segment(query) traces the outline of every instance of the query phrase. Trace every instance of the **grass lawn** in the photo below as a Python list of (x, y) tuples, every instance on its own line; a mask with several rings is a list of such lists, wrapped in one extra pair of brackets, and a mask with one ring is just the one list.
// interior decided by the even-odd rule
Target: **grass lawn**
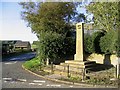
[(31, 71), (41, 75), (44, 76), (45, 75), (49, 75), (50, 73), (49, 72), (45, 72), (42, 68), (44, 66), (41, 66), (40, 61), (37, 57), (35, 58), (34, 58), (30, 60), (25, 62), (23, 65), (25, 68)]

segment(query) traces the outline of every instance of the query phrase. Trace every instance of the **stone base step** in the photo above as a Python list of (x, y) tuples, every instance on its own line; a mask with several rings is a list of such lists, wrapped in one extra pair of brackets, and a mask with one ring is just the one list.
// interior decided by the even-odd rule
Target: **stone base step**
[(92, 69), (90, 68), (92, 68), (96, 65), (95, 61), (82, 61), (84, 62), (80, 61), (73, 60), (69, 61), (65, 61), (65, 63), (60, 63), (60, 65), (55, 65), (55, 69), (65, 72), (67, 72), (68, 71), (68, 67), (69, 69), (70, 74), (72, 72), (76, 72), (74, 73), (78, 72), (76, 73), (82, 73), (84, 71), (85, 74), (86, 72), (87, 71)]
[[(73, 71), (78, 72), (82, 71), (84, 68), (85, 67), (75, 67), (69, 66), (69, 71)], [(64, 71), (68, 71), (68, 66), (66, 65), (62, 66), (64, 65), (56, 65), (55, 68), (56, 69)]]
[[(55, 74), (57, 74), (62, 76), (66, 76), (67, 77), (68, 76), (68, 72), (67, 71), (63, 71), (58, 69), (54, 69), (53, 72)], [(83, 73), (81, 72), (78, 73), (78, 72), (73, 71), (69, 73), (69, 76), (75, 76), (82, 77)], [(51, 70), (49, 69), (44, 69), (44, 71), (52, 73), (51, 72)]]
[[(60, 65), (54, 65), (54, 69), (53, 67), (54, 70), (53, 70), (55, 74), (57, 74), (67, 76), (68, 74), (69, 71), (70, 76), (77, 76), (75, 75), (80, 76), (82, 76), (80, 75), (86, 74), (87, 70), (91, 70), (90, 69), (95, 67), (96, 63), (93, 61), (82, 61), (84, 62), (80, 61), (73, 60), (69, 61), (65, 61), (65, 63), (60, 63)], [(49, 68), (45, 69), (49, 72), (51, 72), (51, 69)]]
[(82, 61), (72, 60), (70, 61), (65, 61), (66, 64), (73, 64), (82, 65), (91, 64), (95, 64), (95, 61)]
[(76, 64), (72, 63), (74, 64), (68, 63), (62, 63), (59, 65), (66, 67), (64, 66), (68, 66), (69, 64), (70, 67), (81, 68), (86, 68), (94, 66), (96, 63), (89, 63), (84, 65), (82, 64)]

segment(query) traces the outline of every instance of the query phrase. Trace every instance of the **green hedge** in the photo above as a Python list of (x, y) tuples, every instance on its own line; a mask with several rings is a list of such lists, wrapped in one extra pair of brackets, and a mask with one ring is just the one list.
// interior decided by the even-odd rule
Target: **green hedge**
[(105, 54), (112, 54), (116, 52), (116, 48), (117, 42), (116, 32), (114, 31), (110, 31), (106, 33), (105, 36), (100, 39), (100, 45), (101, 51)]
[(98, 32), (95, 32), (91, 35), (88, 34), (84, 35), (84, 48), (86, 53), (101, 53), (100, 42), (100, 38), (103, 37), (105, 32), (100, 31), (96, 31)]
[(46, 62), (47, 57), (50, 61), (51, 63), (51, 61), (54, 62), (56, 60), (66, 57), (67, 55), (74, 54), (75, 50), (75, 39), (71, 37), (66, 37), (64, 34), (64, 36), (60, 34), (53, 32), (44, 32), (41, 37), (40, 40), (40, 41), (38, 45), (39, 45), (38, 52), (39, 52), (38, 55), (41, 60), (45, 62)]
[(120, 56), (120, 42), (119, 37), (117, 31), (111, 30), (113, 31), (106, 32), (100, 31), (96, 32), (91, 35), (86, 34), (84, 37), (84, 48), (86, 53), (91, 53), (106, 54), (117, 54), (117, 56)]
[(93, 53), (94, 51), (94, 45), (93, 41), (92, 36), (88, 35), (87, 33), (85, 36), (84, 34), (84, 47), (85, 53)]

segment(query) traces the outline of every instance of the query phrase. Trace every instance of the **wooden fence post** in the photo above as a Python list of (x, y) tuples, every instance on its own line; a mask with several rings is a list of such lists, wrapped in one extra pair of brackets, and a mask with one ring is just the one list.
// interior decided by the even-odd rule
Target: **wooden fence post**
[(85, 79), (86, 72), (85, 68), (83, 68), (82, 73), (82, 81), (86, 80)]
[(117, 65), (115, 65), (115, 78), (117, 78)]
[(51, 62), (51, 73), (53, 73), (53, 62)]
[(120, 69), (119, 71), (120, 67), (118, 63), (117, 65), (117, 78), (119, 78), (119, 75), (120, 71), (119, 73)]
[(67, 77), (70, 77), (69, 72), (69, 65), (67, 65)]

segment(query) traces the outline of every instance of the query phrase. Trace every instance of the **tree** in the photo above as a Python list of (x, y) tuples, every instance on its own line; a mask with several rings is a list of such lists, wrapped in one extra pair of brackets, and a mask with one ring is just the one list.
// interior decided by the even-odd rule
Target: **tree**
[(116, 52), (117, 44), (117, 39), (116, 32), (112, 30), (113, 31), (110, 31), (103, 36), (100, 40), (100, 47), (102, 52), (106, 54), (112, 54)]
[(100, 39), (104, 36), (106, 32), (102, 31), (96, 31), (98, 32), (94, 32), (92, 35), (92, 38), (93, 42), (94, 52), (100, 54), (101, 52), (100, 43)]
[[(120, 10), (119, 5), (120, 7), (120, 2), (119, 2), (116, 0), (115, 1), (117, 2), (97, 2), (91, 3), (86, 7), (88, 11), (89, 12), (93, 14), (94, 15), (93, 19), (94, 17), (94, 26), (108, 32), (106, 34), (103, 38), (101, 38), (100, 42), (101, 40), (101, 50), (105, 52), (103, 53), (112, 53), (113, 46), (114, 44), (116, 49), (116, 51), (115, 49), (117, 56), (120, 56), (120, 42), (119, 35), (117, 34), (115, 34), (119, 37), (111, 37), (114, 36), (113, 33), (110, 33), (115, 31), (117, 33), (119, 33), (120, 32), (119, 27), (120, 29), (120, 17), (119, 19), (120, 13), (119, 15)], [(116, 38), (116, 44), (114, 43), (115, 42), (111, 40), (113, 39), (114, 41)]]
[(85, 34), (84, 37), (84, 48), (86, 53), (96, 53), (100, 54), (101, 53), (100, 40), (105, 34), (106, 33), (102, 31), (98, 31), (91, 34), (92, 35), (88, 34)]
[[(27, 3), (20, 3), (21, 6), (22, 4), (24, 11), (22, 12), (22, 16), (24, 20), (28, 22), (29, 27), (31, 27), (32, 31), (37, 34), (38, 37), (40, 42), (39, 42), (38, 46), (39, 48), (38, 53), (41, 60), (46, 60), (48, 58), (52, 61), (53, 61), (57, 58), (59, 58), (65, 55), (69, 52), (71, 53), (74, 48), (73, 45), (76, 46), (74, 45), (74, 41), (71, 37), (70, 33), (73, 27), (70, 22), (71, 19), (75, 17), (72, 16), (75, 16), (76, 12), (76, 6), (77, 4), (69, 2), (54, 2), (36, 3), (31, 2)], [(68, 48), (69, 46), (69, 50)]]
[(116, 48), (116, 53), (119, 58), (120, 56), (120, 34), (119, 36), (120, 30), (118, 30), (118, 32), (116, 34), (117, 39), (115, 44)]
[(92, 36), (89, 35), (89, 34), (85, 34), (87, 35), (84, 35), (84, 49), (86, 53), (92, 53), (96, 50), (94, 50), (94, 45), (93, 41)]
[(85, 23), (86, 19), (86, 16), (82, 13), (81, 13), (77, 15), (75, 20), (76, 22), (80, 22), (84, 21)]
[(64, 48), (65, 44), (64, 41), (65, 37), (60, 35), (60, 34), (55, 33), (51, 32), (48, 32), (44, 33), (42, 38), (40, 40), (39, 45), (39, 49), (40, 55), (39, 53), (41, 60), (42, 58), (45, 62), (47, 57), (50, 61), (54, 62), (53, 61), (58, 58), (59, 58), (65, 54), (65, 52)]
[(71, 27), (69, 23), (71, 18), (75, 15), (76, 12), (75, 11), (76, 7), (75, 9), (75, 5), (74, 3), (66, 2), (62, 3), (64, 2), (52, 2), (38, 3), (29, 2), (25, 3), (20, 3), (20, 5), (22, 5), (25, 10), (22, 13), (22, 15), (23, 19), (27, 21), (29, 26), (31, 27), (33, 32), (35, 32), (39, 37), (40, 35), (38, 34), (48, 31), (52, 31), (58, 33), (63, 34), (65, 35)]
[(95, 26), (102, 29), (106, 31), (115, 30), (117, 30), (120, 24), (119, 17), (119, 9), (118, 11), (119, 7), (119, 2), (93, 2), (95, 3), (91, 3), (86, 7), (88, 11), (88, 12), (92, 13), (94, 16), (94, 22)]

